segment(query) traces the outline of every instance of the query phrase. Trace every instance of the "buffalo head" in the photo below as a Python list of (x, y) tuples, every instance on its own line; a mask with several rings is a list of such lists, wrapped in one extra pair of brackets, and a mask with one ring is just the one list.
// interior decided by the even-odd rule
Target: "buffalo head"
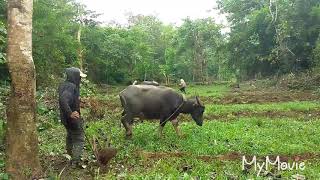
[(205, 107), (201, 102), (197, 96), (196, 96), (193, 106), (193, 112), (192, 110), (191, 115), (193, 119), (196, 123), (197, 125), (202, 126), (203, 122), (203, 115), (205, 108)]

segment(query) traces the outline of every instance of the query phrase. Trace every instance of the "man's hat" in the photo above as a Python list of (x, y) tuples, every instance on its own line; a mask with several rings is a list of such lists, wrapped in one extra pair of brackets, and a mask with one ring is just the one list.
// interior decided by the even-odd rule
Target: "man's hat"
[(85, 78), (87, 77), (87, 74), (83, 73), (79, 68), (80, 73), (80, 77)]

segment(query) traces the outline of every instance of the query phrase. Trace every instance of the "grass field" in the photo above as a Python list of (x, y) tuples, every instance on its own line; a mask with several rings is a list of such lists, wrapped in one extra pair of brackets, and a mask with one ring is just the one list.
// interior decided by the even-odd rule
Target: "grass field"
[[(105, 132), (110, 140), (112, 145), (118, 149), (117, 157), (112, 160), (107, 169), (99, 168), (94, 161), (88, 146), (84, 156), (85, 162), (88, 166), (84, 169), (71, 169), (67, 167), (67, 159), (64, 155), (64, 144), (65, 130), (58, 122), (56, 112), (45, 107), (38, 112), (40, 149), (42, 163), (47, 175), (53, 178), (70, 179), (78, 178), (83, 179), (213, 179), (287, 179), (296, 178), (297, 174), (308, 179), (320, 179), (320, 105), (318, 95), (311, 92), (291, 92), (283, 90), (272, 90), (273, 95), (263, 93), (268, 90), (255, 89), (253, 95), (241, 97), (242, 102), (233, 103), (225, 99), (232, 97), (237, 98), (251, 89), (234, 91), (227, 85), (193, 86), (187, 89), (188, 96), (198, 95), (205, 104), (206, 108), (205, 113), (206, 118), (202, 127), (197, 126), (190, 116), (181, 116), (180, 126), (183, 136), (179, 138), (175, 133), (171, 123), (167, 123), (164, 130), (164, 137), (160, 140), (157, 135), (158, 121), (136, 121), (133, 130), (133, 138), (125, 141), (124, 128), (120, 126), (121, 109), (116, 90), (99, 91), (86, 99), (92, 103), (84, 104), (83, 112), (87, 127), (86, 132), (88, 136), (100, 136), (99, 131)], [(242, 159), (244, 155), (249, 162), (256, 155), (258, 164), (264, 162), (267, 155), (275, 159), (278, 155), (281, 161), (289, 164), (298, 163), (305, 163), (304, 169), (284, 170), (278, 170), (277, 164), (261, 171), (257, 177), (258, 172), (253, 165), (242, 168)], [(275, 102), (265, 97), (263, 101), (256, 102), (251, 99), (257, 94), (261, 96), (277, 96), (279, 101)], [(307, 93), (301, 97), (283, 101), (281, 96), (301, 93)], [(246, 100), (250, 98), (250, 103)]]

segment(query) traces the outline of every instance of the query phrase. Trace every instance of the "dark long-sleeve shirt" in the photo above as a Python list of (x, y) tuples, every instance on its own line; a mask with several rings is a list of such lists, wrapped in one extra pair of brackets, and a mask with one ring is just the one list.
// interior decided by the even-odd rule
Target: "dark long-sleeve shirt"
[(77, 111), (80, 115), (80, 105), (79, 92), (80, 76), (79, 71), (73, 68), (68, 68), (66, 71), (67, 76), (67, 80), (60, 85), (58, 90), (59, 94), (59, 100), (60, 114), (61, 120), (64, 125), (66, 125), (70, 123), (72, 119), (70, 117), (71, 113), (75, 111)]

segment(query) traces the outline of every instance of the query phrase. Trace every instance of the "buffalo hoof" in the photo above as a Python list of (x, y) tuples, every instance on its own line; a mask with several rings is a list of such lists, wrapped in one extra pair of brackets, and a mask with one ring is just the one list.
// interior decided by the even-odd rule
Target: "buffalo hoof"
[(126, 135), (125, 139), (127, 140), (131, 140), (132, 138), (132, 134), (128, 135)]

